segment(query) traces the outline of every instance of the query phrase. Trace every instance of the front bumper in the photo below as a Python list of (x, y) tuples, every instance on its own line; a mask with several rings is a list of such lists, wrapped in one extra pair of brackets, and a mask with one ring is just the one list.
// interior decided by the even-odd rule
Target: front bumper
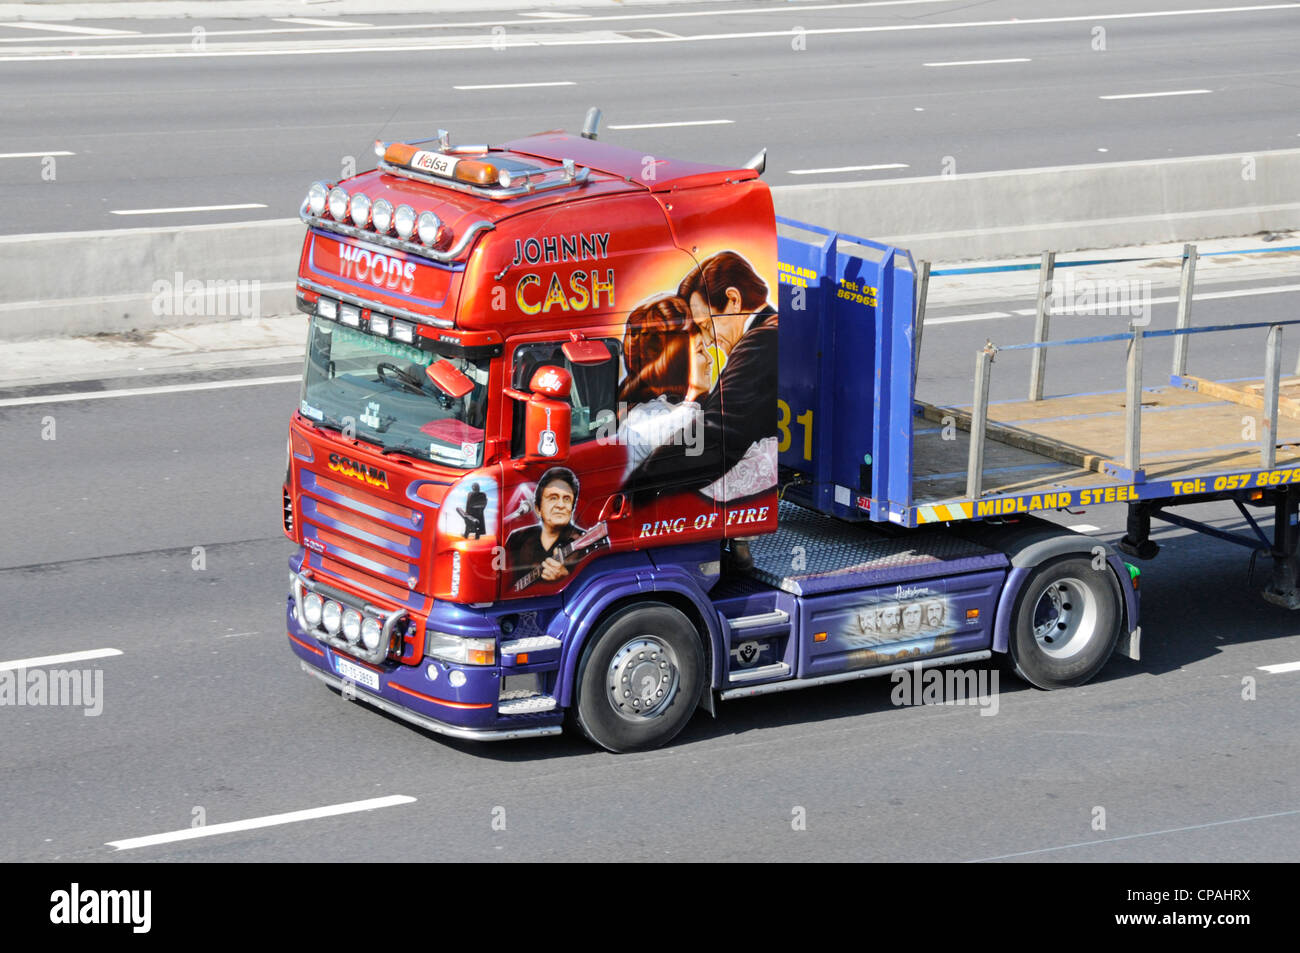
[(520, 739), (560, 734), (563, 728), (560, 724), (501, 728), (463, 727), (446, 723), (397, 704), (342, 679), (304, 661), (300, 661), (303, 670), (338, 690), (347, 692), (354, 698), (419, 727), (443, 735), (455, 738), (480, 741)]

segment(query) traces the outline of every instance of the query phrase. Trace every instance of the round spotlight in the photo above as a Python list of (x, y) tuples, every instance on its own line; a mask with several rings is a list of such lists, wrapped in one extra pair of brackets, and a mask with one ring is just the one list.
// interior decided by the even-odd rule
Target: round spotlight
[(338, 221), (342, 221), (346, 219), (349, 197), (348, 193), (341, 188), (335, 187), (328, 193), (328, 207), (331, 217)]
[(309, 209), (312, 215), (318, 217), (324, 212), (327, 204), (328, 189), (324, 183), (319, 181), (312, 184), (307, 195), (307, 201)]
[(320, 624), (322, 617), (323, 600), (318, 594), (312, 593), (308, 593), (303, 600), (303, 613), (307, 624), (314, 628)]
[(417, 223), (417, 230), (420, 241), (426, 246), (432, 247), (437, 243), (439, 232), (441, 228), (441, 223), (437, 215), (430, 211), (420, 213)]
[(340, 630), (341, 624), (342, 608), (337, 602), (329, 601), (323, 605), (322, 615), (323, 623), (326, 630), (332, 635), (337, 635)]
[(372, 203), (368, 196), (362, 193), (358, 193), (351, 196), (350, 209), (350, 216), (354, 224), (359, 228), (365, 228), (369, 221)]
[(361, 629), (361, 639), (364, 646), (367, 650), (374, 651), (379, 646), (382, 633), (382, 628), (380, 623), (376, 620), (372, 618), (367, 618), (363, 623)]
[(354, 609), (348, 609), (343, 613), (342, 620), (342, 628), (343, 634), (347, 641), (354, 644), (359, 640), (362, 626), (362, 617), (360, 613)]
[(394, 227), (398, 237), (404, 240), (409, 239), (414, 232), (416, 225), (416, 214), (411, 206), (404, 204), (397, 207), (394, 217)]
[(392, 204), (385, 199), (379, 199), (373, 203), (371, 214), (372, 222), (376, 231), (380, 234), (387, 234), (391, 227), (394, 213)]
[(498, 174), (498, 184), (503, 188), (510, 188), (513, 182), (512, 174), (507, 169), (501, 169)]
[(466, 682), (466, 675), (461, 670), (452, 670), (448, 677), (450, 684), (454, 687), (462, 687)]

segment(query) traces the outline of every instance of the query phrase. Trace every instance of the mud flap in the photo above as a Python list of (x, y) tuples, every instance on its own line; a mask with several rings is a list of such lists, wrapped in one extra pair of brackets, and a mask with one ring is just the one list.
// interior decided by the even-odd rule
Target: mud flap
[(1133, 661), (1140, 661), (1141, 626), (1134, 629), (1126, 635), (1122, 633), (1117, 641), (1114, 652)]

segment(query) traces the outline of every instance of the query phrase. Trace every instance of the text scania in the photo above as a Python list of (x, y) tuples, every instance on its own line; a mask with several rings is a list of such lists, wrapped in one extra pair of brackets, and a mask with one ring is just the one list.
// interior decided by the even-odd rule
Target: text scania
[(332, 452), (328, 459), (328, 469), (373, 486), (385, 489), (389, 488), (385, 471), (379, 468), (367, 465)]
[(379, 288), (409, 293), (414, 289), (416, 264), (376, 251), (352, 245), (339, 244), (339, 272), (341, 277), (369, 283)]

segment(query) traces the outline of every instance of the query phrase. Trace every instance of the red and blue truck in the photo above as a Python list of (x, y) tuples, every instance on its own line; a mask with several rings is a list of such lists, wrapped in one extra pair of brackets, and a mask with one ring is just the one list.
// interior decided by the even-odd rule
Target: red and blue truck
[[(558, 734), (567, 721), (610, 751), (646, 749), (669, 742), (700, 707), (712, 713), (718, 701), (930, 666), (979, 663), (997, 654), (1040, 689), (1076, 685), (1095, 677), (1114, 652), (1138, 656), (1138, 571), (1101, 542), (1033, 515), (1094, 501), (1130, 504), (1129, 553), (1154, 555), (1149, 523), (1175, 505), (1221, 498), (1278, 509), (1274, 601), (1295, 601), (1293, 467), (1238, 460), (1226, 469), (1152, 464), (1103, 452), (1075, 460), (1061, 435), (1033, 432), (1033, 413), (976, 403), (967, 411), (919, 404), (914, 393), (919, 334), (916, 269), (908, 252), (777, 217), (758, 161), (736, 169), (656, 157), (597, 140), (593, 122), (581, 135), (547, 132), (493, 146), (453, 144), (445, 131), (426, 143), (376, 143), (377, 169), (312, 186), (299, 214), (307, 226), (297, 281), (298, 306), (311, 316), (301, 400), (290, 424), (282, 522), (292, 542), (287, 638), (304, 669), (337, 689), (430, 731), (461, 738), (502, 739)], [(1092, 420), (1117, 413), (1071, 406), (1039, 418)], [(1170, 387), (1204, 426), (1203, 404)], [(926, 417), (959, 422), (941, 439)]]

